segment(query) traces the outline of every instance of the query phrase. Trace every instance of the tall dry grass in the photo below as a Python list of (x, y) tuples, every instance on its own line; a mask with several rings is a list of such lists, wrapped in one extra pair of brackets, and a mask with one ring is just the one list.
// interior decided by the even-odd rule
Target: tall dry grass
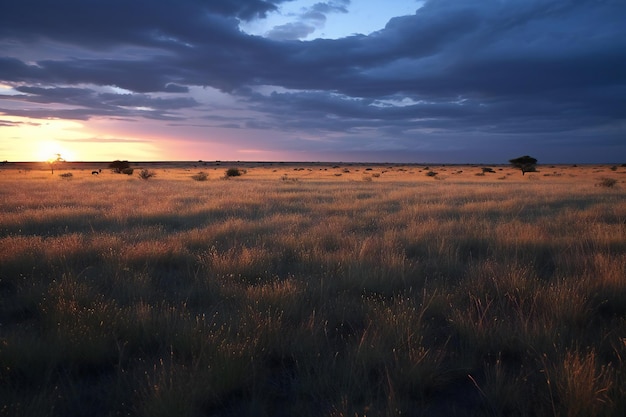
[(310, 416), (383, 415), (481, 415), (622, 416), (626, 408), (626, 378), (622, 364), (626, 351), (626, 200), (623, 186), (597, 187), (596, 176), (606, 175), (601, 168), (556, 167), (563, 175), (540, 176), (531, 181), (510, 169), (476, 177), (481, 168), (437, 167), (438, 180), (425, 176), (420, 167), (296, 167), (276, 165), (249, 167), (243, 176), (222, 182), (222, 170), (199, 183), (185, 169), (161, 170), (148, 181), (105, 173), (96, 178), (78, 171), (69, 180), (33, 172), (0, 171), (0, 414), (27, 416), (118, 415), (295, 415)]

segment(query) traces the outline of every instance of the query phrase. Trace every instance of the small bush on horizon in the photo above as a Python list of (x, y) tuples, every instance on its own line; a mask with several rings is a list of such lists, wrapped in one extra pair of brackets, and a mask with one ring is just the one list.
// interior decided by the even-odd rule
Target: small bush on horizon
[(113, 172), (118, 173), (125, 173), (124, 170), (130, 168), (130, 165), (128, 161), (115, 160), (109, 164), (109, 167)]
[(286, 174), (284, 174), (281, 178), (282, 181), (297, 182), (298, 182), (298, 179), (296, 178), (292, 178), (290, 177)]
[(208, 178), (208, 174), (205, 172), (200, 172), (191, 177), (193, 180), (198, 181), (206, 181)]
[(64, 179), (69, 179), (73, 177), (73, 174), (70, 172), (65, 173), (59, 174), (60, 177)]
[(235, 177), (240, 176), (244, 173), (238, 168), (228, 168), (225, 173), (225, 177)]
[(146, 180), (152, 177), (156, 176), (156, 173), (147, 169), (142, 169), (139, 174), (139, 178)]
[(438, 173), (434, 171), (428, 171), (425, 175), (429, 177), (436, 177), (434, 176), (438, 175)]
[(124, 174), (129, 175), (129, 176), (133, 174), (134, 170), (134, 169), (129, 167), (121, 170), (120, 173)]
[(595, 185), (603, 187), (610, 188), (614, 187), (617, 183), (617, 180), (613, 178), (606, 177), (602, 177), (598, 183)]

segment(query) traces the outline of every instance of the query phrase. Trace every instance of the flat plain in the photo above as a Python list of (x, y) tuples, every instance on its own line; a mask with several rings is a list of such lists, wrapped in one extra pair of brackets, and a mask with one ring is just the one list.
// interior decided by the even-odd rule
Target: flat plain
[[(626, 407), (626, 167), (603, 165), (540, 165), (537, 172), (523, 174), (510, 166), (287, 163), (135, 163), (133, 175), (111, 173), (104, 162), (56, 164), (53, 174), (47, 164), (5, 164), (0, 167), (0, 415), (23, 416), (567, 416), (624, 416)], [(137, 176), (143, 168), (156, 175), (144, 180)], [(237, 168), (239, 176), (225, 176), (227, 168)]]

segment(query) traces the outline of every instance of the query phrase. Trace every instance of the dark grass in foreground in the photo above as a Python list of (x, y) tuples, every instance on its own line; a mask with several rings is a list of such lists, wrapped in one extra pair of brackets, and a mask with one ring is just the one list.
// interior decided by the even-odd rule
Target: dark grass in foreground
[(626, 196), (621, 189), (545, 182), (494, 183), (409, 182), (292, 182), (279, 180), (173, 181), (161, 173), (149, 181), (5, 179), (0, 225), (0, 414), (20, 416), (390, 416), (394, 415), (463, 416), (626, 416), (626, 279)]

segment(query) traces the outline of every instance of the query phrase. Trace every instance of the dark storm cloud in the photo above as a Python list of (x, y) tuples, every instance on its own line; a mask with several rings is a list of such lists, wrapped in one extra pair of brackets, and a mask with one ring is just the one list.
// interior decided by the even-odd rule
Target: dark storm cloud
[(96, 43), (106, 45), (119, 42), (144, 42), (150, 39), (154, 42), (154, 35), (161, 34), (165, 37), (177, 36), (194, 38), (203, 25), (215, 24), (217, 16), (228, 19), (235, 18), (246, 20), (265, 16), (269, 12), (276, 10), (278, 5), (288, 0), (164, 0), (160, 1), (148, 0), (64, 0), (57, 2), (42, 0), (21, 0), (5, 2), (0, 7), (0, 35), (4, 38), (34, 39), (48, 37), (66, 40), (71, 43), (90, 44)]
[(336, 0), (338, 1), (323, 2), (319, 2), (314, 4), (310, 9), (306, 10), (301, 14), (300, 19), (307, 20), (316, 22), (320, 25), (323, 25), (326, 21), (326, 16), (331, 13), (349, 13), (347, 8), (350, 4), (350, 0)]
[(308, 9), (303, 10), (301, 14), (297, 17), (297, 21), (288, 23), (274, 27), (264, 36), (274, 40), (292, 40), (305, 38), (316, 30), (325, 26), (327, 15), (331, 13), (348, 13), (347, 7), (350, 3), (350, 0), (336, 0), (336, 1), (316, 3)]
[(185, 86), (181, 85), (178, 85), (174, 83), (169, 83), (165, 85), (164, 92), (175, 93), (185, 93), (189, 92), (189, 88)]
[(288, 40), (305, 38), (316, 30), (316, 26), (303, 21), (296, 22), (292, 22), (282, 25), (275, 27), (266, 34), (267, 37), (276, 40)]
[[(339, 39), (289, 40), (304, 37), (330, 13), (348, 12), (349, 1), (321, 2), (304, 11), (297, 22), (273, 30), (267, 38), (248, 35), (239, 29), (239, 20), (256, 19), (276, 10), (282, 1), (214, 0), (155, 1), (141, 0), (67, 0), (59, 3), (42, 0), (5, 1), (0, 8), (0, 45), (12, 45), (7, 54), (0, 53), (0, 82), (14, 86), (18, 96), (4, 96), (4, 100), (71, 106), (75, 109), (48, 109), (48, 114), (86, 118), (95, 115), (184, 119), (184, 110), (201, 105), (189, 97), (191, 86), (210, 86), (232, 95), (260, 117), (251, 119), (249, 113), (226, 125), (293, 131), (300, 129), (346, 132), (375, 129), (400, 135), (407, 147), (428, 130), (461, 136), (468, 131), (489, 134), (526, 134), (529, 141), (540, 140), (540, 133), (563, 134), (579, 129), (597, 132), (596, 141), (611, 141), (626, 122), (626, 3), (622, 0), (512, 0), (506, 1), (430, 0), (413, 15), (393, 18), (378, 32)], [(86, 89), (84, 85), (121, 87), (134, 95), (105, 95)], [(46, 109), (16, 110), (4, 105), (6, 114), (46, 114)], [(50, 44), (62, 45), (65, 52), (52, 57), (44, 52)], [(260, 86), (274, 86), (278, 92), (267, 96), (254, 91)], [(129, 46), (141, 52), (115, 55)]]
[(93, 90), (85, 88), (48, 88), (24, 86), (20, 87), (16, 87), (16, 91), (26, 93), (29, 95), (15, 96), (13, 98), (36, 103), (47, 103), (70, 104), (78, 105), (86, 107), (146, 107), (165, 110), (170, 109), (175, 110), (185, 108), (193, 107), (198, 104), (195, 100), (186, 97), (170, 98), (150, 97), (152, 96), (141, 94), (128, 94), (98, 93)]
[(45, 79), (45, 74), (36, 66), (27, 64), (18, 59), (11, 57), (0, 57), (0, 75), (3, 81), (17, 81), (40, 80)]
[(28, 122), (19, 122), (8, 120), (4, 120), (0, 119), (0, 127), (10, 127), (29, 126), (38, 126), (42, 125), (40, 123)]
[(173, 111), (194, 107), (199, 104), (193, 99), (186, 97), (171, 97), (167, 98), (155, 97), (144, 94), (128, 94), (100, 93), (88, 88), (66, 87), (46, 88), (34, 86), (19, 86), (14, 89), (21, 94), (16, 94), (9, 97), (10, 101), (17, 101), (34, 104), (52, 104), (76, 107), (72, 109), (59, 109), (53, 106), (43, 108), (35, 106), (29, 109), (7, 110), (0, 110), (10, 114), (38, 118), (64, 118), (86, 120), (93, 116), (127, 116), (131, 115), (154, 119), (175, 120), (179, 118), (169, 113)]

